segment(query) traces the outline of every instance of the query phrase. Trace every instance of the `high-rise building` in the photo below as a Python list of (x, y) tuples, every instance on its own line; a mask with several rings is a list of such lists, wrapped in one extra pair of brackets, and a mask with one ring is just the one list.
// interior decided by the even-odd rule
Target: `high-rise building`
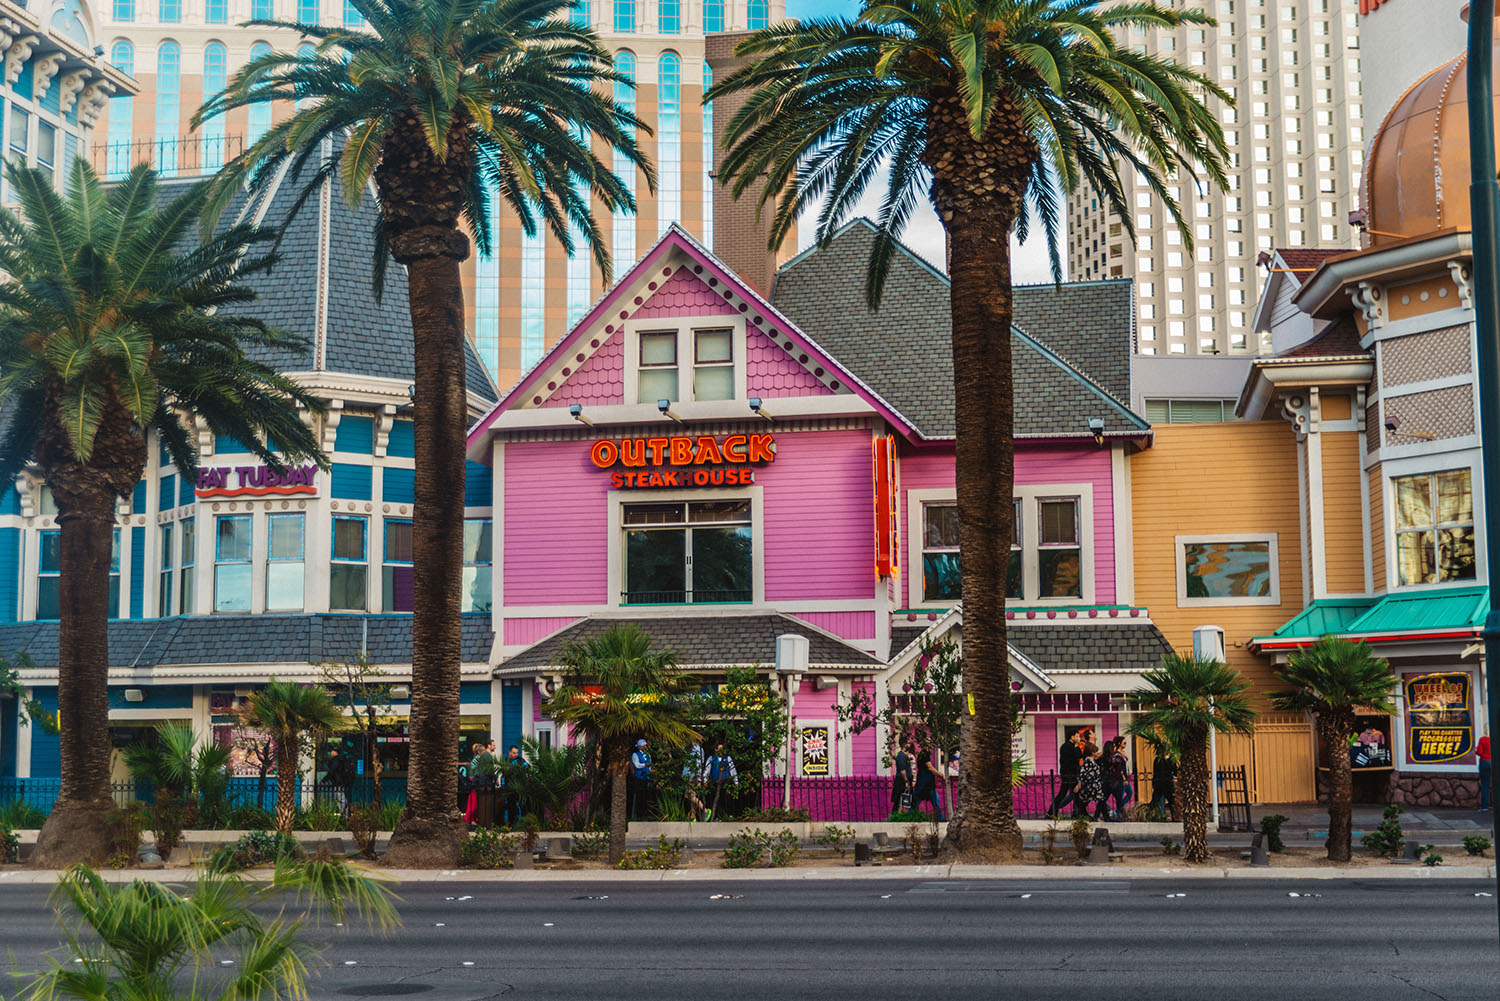
[(1365, 135), (1359, 41), (1359, 0), (1192, 0), (1218, 19), (1218, 27), (1190, 25), (1174, 29), (1137, 30), (1120, 40), (1140, 51), (1174, 59), (1213, 78), (1235, 99), (1232, 106), (1216, 101), (1210, 104), (1222, 123), (1230, 152), (1228, 190), (1221, 191), (1201, 177), (1178, 176), (1168, 181), (1169, 193), (1180, 202), (1194, 242), (1189, 250), (1162, 201), (1132, 169), (1121, 177), (1138, 238), (1132, 245), (1123, 220), (1087, 188), (1069, 199), (1067, 255), (1073, 280), (1134, 277), (1137, 288), (1137, 352), (1142, 355), (1252, 355), (1263, 349), (1254, 328), (1254, 310), (1265, 276), (1256, 259), (1267, 250), (1318, 246), (1355, 249), (1360, 243), (1348, 217), (1358, 204)]
[[(103, 9), (100, 35), (112, 64), (138, 80), (140, 93), (112, 99), (101, 126), (93, 157), (100, 169), (121, 171), (134, 161), (150, 159), (166, 172), (212, 171), (292, 110), (289, 106), (240, 109), (191, 133), (187, 124), (193, 112), (251, 57), (270, 50), (293, 51), (308, 43), (295, 32), (238, 26), (247, 20), (271, 18), (360, 27), (361, 14), (346, 0), (110, 0)], [(597, 212), (619, 274), (628, 269), (674, 221), (713, 245), (712, 114), (700, 101), (710, 74), (705, 54), (706, 34), (762, 28), (784, 16), (785, 0), (577, 0), (572, 16), (594, 28), (636, 88), (618, 86), (614, 95), (652, 128), (637, 140), (658, 169), (658, 189), (652, 194), (639, 172), (631, 177), (638, 208), (634, 215)], [(480, 356), (501, 388), (512, 383), (598, 299), (607, 286), (587, 252), (569, 257), (551, 234), (528, 237), (504, 207), (494, 214), (494, 253), (465, 261), (464, 278), (469, 327)], [(619, 170), (625, 163), (599, 150)]]

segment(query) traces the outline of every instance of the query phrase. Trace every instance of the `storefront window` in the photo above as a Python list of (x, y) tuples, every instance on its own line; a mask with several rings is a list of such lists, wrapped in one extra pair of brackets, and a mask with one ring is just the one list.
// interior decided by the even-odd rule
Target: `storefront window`
[(1274, 543), (1270, 538), (1242, 539), (1229, 537), (1221, 539), (1180, 539), (1180, 578), (1183, 588), (1178, 598), (1188, 604), (1196, 600), (1220, 603), (1253, 603), (1277, 600), (1273, 579)]
[(413, 581), (412, 522), (387, 519), (384, 523), (384, 542), (382, 576), (382, 610), (386, 612), (411, 612), (413, 607)]
[(252, 574), (251, 558), (252, 548), (252, 519), (250, 515), (218, 516), (215, 562), (214, 612), (247, 612), (251, 610)]
[(753, 598), (751, 505), (748, 499), (710, 502), (627, 505), (624, 509), (626, 545), (625, 604), (650, 604), (725, 602), (750, 602)]
[[(961, 597), (959, 519), (956, 504), (927, 504), (923, 509), (922, 585), (924, 601), (958, 601)], [(1006, 580), (1006, 598), (1018, 600), (1023, 596), (1022, 510), (1020, 502), (1016, 501), (1014, 507), (1012, 541)]]
[(492, 571), (493, 551), (491, 519), (468, 519), (465, 523), (463, 556), (464, 560), (462, 602), (462, 612), (488, 612), (492, 610)]
[(195, 610), (195, 545), (196, 521), (189, 520), (182, 522), (180, 589), (178, 610), (183, 614), (192, 614)]
[(270, 514), (267, 519), (268, 542), (266, 587), (266, 610), (271, 611), (301, 611), (304, 607), (305, 554), (304, 545), (304, 515), (300, 513)]
[(732, 348), (732, 331), (728, 329), (694, 331), (694, 399), (698, 401), (715, 400), (728, 400), (734, 398), (734, 370)]
[(168, 616), (172, 614), (172, 602), (175, 595), (174, 586), (175, 579), (174, 564), (174, 525), (168, 524), (160, 527), (160, 564), (158, 606), (158, 616)]
[(1038, 545), (1039, 596), (1043, 598), (1082, 597), (1081, 551), (1078, 518), (1078, 502), (1076, 498), (1041, 499), (1038, 503)]
[(1470, 469), (1462, 469), (1393, 479), (1398, 583), (1404, 586), (1476, 579), (1476, 573), (1472, 486)]
[(366, 544), (367, 520), (362, 517), (335, 516), (333, 520), (332, 563), (330, 567), (330, 609), (365, 611), (366, 601), (367, 550)]
[(675, 332), (642, 333), (640, 337), (639, 358), (638, 403), (655, 403), (662, 399), (678, 401), (677, 336)]

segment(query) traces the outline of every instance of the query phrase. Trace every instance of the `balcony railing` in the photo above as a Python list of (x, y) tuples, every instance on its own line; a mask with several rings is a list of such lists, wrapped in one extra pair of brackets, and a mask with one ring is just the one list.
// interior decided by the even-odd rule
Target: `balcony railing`
[(633, 590), (622, 592), (623, 603), (630, 605), (663, 604), (740, 603), (750, 603), (753, 599), (753, 591), (749, 588), (741, 589), (697, 590)]
[(123, 178), (136, 164), (150, 164), (162, 177), (196, 177), (212, 174), (244, 150), (244, 138), (238, 134), (219, 137), (193, 137), (155, 140), (138, 140), (126, 143), (98, 144), (91, 149), (91, 163), (98, 174), (109, 179)]

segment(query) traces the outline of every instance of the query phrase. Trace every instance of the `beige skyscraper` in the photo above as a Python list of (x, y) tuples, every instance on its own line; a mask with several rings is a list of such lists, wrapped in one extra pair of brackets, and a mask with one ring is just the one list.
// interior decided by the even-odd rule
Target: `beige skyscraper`
[(1218, 18), (1218, 26), (1138, 31), (1121, 40), (1145, 52), (1173, 58), (1212, 77), (1236, 99), (1233, 108), (1214, 102), (1230, 146), (1230, 189), (1222, 192), (1191, 176), (1172, 180), (1170, 192), (1179, 199), (1193, 234), (1193, 249), (1189, 251), (1160, 200), (1129, 170), (1123, 180), (1138, 239), (1133, 245), (1119, 216), (1105, 209), (1092, 191), (1069, 198), (1067, 250), (1071, 279), (1080, 280), (1131, 277), (1137, 281), (1137, 349), (1140, 355), (1251, 355), (1263, 350), (1254, 328), (1254, 307), (1266, 276), (1256, 259), (1263, 250), (1309, 247), (1357, 248), (1360, 236), (1349, 224), (1349, 213), (1357, 207), (1365, 137), (1357, 0), (1189, 0)]
[[(213, 170), (292, 110), (280, 107), (240, 109), (190, 135), (187, 123), (194, 111), (252, 56), (269, 50), (292, 51), (307, 43), (295, 33), (238, 26), (252, 19), (276, 19), (360, 27), (364, 20), (348, 0), (103, 0), (100, 37), (111, 63), (139, 81), (140, 93), (111, 99), (96, 136), (92, 159), (99, 169), (119, 173), (138, 160), (152, 160), (163, 170), (189, 174)], [(705, 35), (764, 27), (784, 16), (785, 0), (578, 0), (573, 9), (576, 22), (591, 24), (616, 56), (618, 68), (636, 81), (636, 89), (618, 88), (615, 96), (652, 127), (639, 141), (658, 169), (658, 190), (653, 196), (640, 176), (633, 178), (639, 208), (635, 216), (600, 217), (618, 272), (626, 271), (674, 220), (712, 246), (712, 113), (700, 101), (709, 72), (705, 56)], [(468, 317), (478, 352), (501, 388), (510, 385), (603, 294), (603, 278), (586, 253), (569, 258), (551, 236), (526, 237), (507, 209), (495, 212), (494, 255), (470, 257), (464, 268)]]

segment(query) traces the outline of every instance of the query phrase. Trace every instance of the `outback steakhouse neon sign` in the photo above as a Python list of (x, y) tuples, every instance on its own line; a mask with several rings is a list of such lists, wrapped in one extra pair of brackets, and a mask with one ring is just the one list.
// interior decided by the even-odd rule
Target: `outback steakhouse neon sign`
[(612, 471), (610, 482), (612, 488), (629, 488), (749, 485), (754, 483), (754, 466), (772, 463), (776, 456), (773, 434), (730, 434), (721, 440), (709, 435), (697, 436), (643, 437), (596, 441), (590, 449), (590, 459), (597, 468)]

